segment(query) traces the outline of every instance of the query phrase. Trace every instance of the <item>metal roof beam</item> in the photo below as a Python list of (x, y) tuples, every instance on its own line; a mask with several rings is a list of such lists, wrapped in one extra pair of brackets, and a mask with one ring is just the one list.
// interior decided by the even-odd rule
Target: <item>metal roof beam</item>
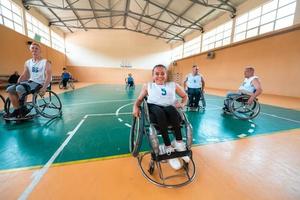
[(68, 1), (70, 0), (64, 0), (66, 1), (68, 5), (71, 9), (78, 20), (85, 31), (87, 31), (87, 30), (82, 22), (79, 17), (77, 13), (74, 9), (73, 5)]
[[(172, 38), (169, 37), (167, 37), (159, 36), (154, 34), (144, 33), (146, 32), (137, 31), (133, 29), (127, 28), (117, 28), (105, 27), (101, 27), (100, 30), (126, 30), (135, 32), (150, 36), (156, 37), (160, 37), (159, 38), (168, 40)], [(79, 29), (83, 29), (83, 27), (81, 26), (69, 26), (70, 28)], [(88, 27), (88, 29), (100, 29), (97, 27)], [(172, 40), (175, 40), (182, 41), (182, 39), (173, 38)], [(63, 25), (54, 25), (58, 27), (63, 27)]]
[(138, 23), (135, 30), (138, 30), (140, 23), (142, 19), (149, 4), (149, 2), (146, 2), (145, 6), (144, 7), (141, 15), (138, 21)]
[(149, 33), (152, 29), (152, 27), (156, 25), (157, 22), (165, 11), (169, 6), (173, 0), (169, 0), (167, 4), (161, 12), (160, 14), (157, 18), (155, 22), (153, 23), (151, 28), (149, 29), (147, 33)]
[(97, 24), (97, 25), (100, 29), (100, 25), (97, 19), (96, 18), (97, 15), (96, 14), (94, 10), (94, 3), (93, 5), (94, 1), (93, 2), (90, 0), (88, 0), (91, 8), (92, 8), (93, 11), (92, 11), (95, 18), (95, 20)]
[[(113, 27), (112, 16), (112, 12), (110, 12), (110, 27)], [(108, 0), (109, 9), (112, 10), (112, 7), (111, 0)]]
[[(194, 23), (197, 23), (209, 15), (215, 11), (216, 11), (216, 9), (212, 9), (212, 10), (208, 12), (204, 15), (196, 20)], [(188, 29), (187, 27), (186, 29), (185, 29), (177, 34), (178, 35), (182, 34), (182, 33)], [(174, 39), (174, 37), (169, 40), (166, 42), (168, 43), (172, 40)]]
[[(165, 30), (166, 31), (164, 31), (159, 35), (161, 35), (165, 32), (173, 25), (175, 25), (176, 21), (181, 18), (179, 17), (182, 16), (187, 12), (189, 11), (191, 7), (195, 5), (195, 3), (193, 3), (187, 7), (173, 22), (173, 23), (168, 26)], [(193, 24), (191, 25), (184, 29), (188, 29), (191, 28)], [(203, 30), (203, 28), (200, 29)]]
[[(113, 17), (117, 17), (123, 16), (125, 15), (121, 14), (109, 15), (111, 14), (103, 16), (89, 17), (82, 17), (81, 20), (85, 20), (96, 19), (94, 20), (98, 19), (107, 18)], [(77, 21), (77, 18), (73, 19), (75, 18), (71, 19), (66, 19), (59, 21), (50, 21), (51, 24), (53, 24), (61, 22), (68, 22)]]
[[(181, 39), (184, 39), (182, 38), (181, 37), (176, 35), (176, 34), (169, 32), (165, 32), (175, 37), (177, 37)], [(161, 31), (163, 31), (165, 30), (159, 27), (155, 26), (153, 27)], [(133, 16), (129, 15), (130, 17), (138, 21), (139, 19)], [(151, 24), (147, 22), (143, 21), (141, 22), (144, 23), (150, 26), (151, 26)]]
[(125, 11), (123, 25), (125, 28), (127, 24), (127, 18), (130, 4), (130, 0), (126, 0)]
[(213, 4), (209, 4), (208, 1), (202, 0), (190, 0), (191, 2), (202, 5), (206, 7), (210, 7), (215, 9), (224, 11), (232, 13), (234, 15), (236, 13), (236, 9), (235, 7), (228, 3), (228, 0), (219, 0), (217, 1), (221, 3), (219, 5)]
[(194, 25), (199, 26), (197, 27), (202, 28), (201, 25), (195, 24), (193, 22), (193, 21), (190, 20), (180, 15), (179, 15), (172, 11), (168, 9), (167, 9), (164, 7), (155, 3), (150, 0), (144, 0), (155, 6), (163, 10), (164, 11), (173, 15), (191, 24), (193, 23)]
[[(47, 9), (60, 21), (58, 22), (61, 22), (62, 23), (64, 27), (66, 27), (72, 34), (73, 32), (61, 19), (51, 8), (49, 8)], [(23, 2), (22, 2), (24, 6), (24, 7), (28, 6), (27, 1), (23, 0)], [(42, 0), (39, 1), (45, 6), (47, 6), (47, 4)], [(51, 25), (50, 22), (49, 25)]]

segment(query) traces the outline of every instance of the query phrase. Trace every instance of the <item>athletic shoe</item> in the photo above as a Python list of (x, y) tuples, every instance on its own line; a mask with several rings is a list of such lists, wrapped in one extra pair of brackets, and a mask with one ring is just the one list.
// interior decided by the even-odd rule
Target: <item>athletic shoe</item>
[[(176, 151), (180, 152), (185, 151), (186, 151), (186, 146), (184, 142), (177, 142), (175, 139), (173, 142), (172, 140), (172, 145)], [(190, 160), (189, 156), (183, 156), (182, 159), (187, 163), (191, 162), (190, 161)]]
[(223, 107), (222, 109), (225, 114), (231, 114), (230, 110), (226, 107)]
[[(182, 167), (181, 163), (178, 158), (172, 158), (174, 159), (169, 159), (167, 160), (169, 164), (173, 169), (178, 170)], [(167, 146), (164, 145), (159, 145), (160, 153), (159, 153), (160, 155), (165, 154), (170, 155), (173, 151), (174, 153), (174, 150), (172, 146), (165, 147)]]
[(30, 110), (25, 106), (23, 106), (20, 110), (20, 117), (25, 117), (29, 114), (27, 113), (30, 113)]
[(2, 116), (5, 118), (17, 118), (20, 113), (20, 109), (16, 109), (11, 113), (7, 113)]

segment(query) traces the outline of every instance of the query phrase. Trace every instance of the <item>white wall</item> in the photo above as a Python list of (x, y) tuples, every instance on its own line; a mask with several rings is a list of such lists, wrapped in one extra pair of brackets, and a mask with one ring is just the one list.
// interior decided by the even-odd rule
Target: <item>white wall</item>
[(119, 67), (122, 62), (129, 63), (134, 68), (151, 68), (158, 63), (168, 65), (170, 62), (170, 46), (163, 40), (130, 31), (120, 30), (88, 30), (87, 32), (83, 31), (67, 34), (65, 38), (66, 46), (67, 65), (75, 66), (98, 67)]

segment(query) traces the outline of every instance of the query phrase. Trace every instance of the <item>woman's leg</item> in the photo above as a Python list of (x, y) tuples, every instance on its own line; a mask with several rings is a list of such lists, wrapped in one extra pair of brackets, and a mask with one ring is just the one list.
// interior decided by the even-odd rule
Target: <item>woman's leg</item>
[(171, 144), (170, 139), (168, 135), (168, 123), (166, 114), (162, 107), (154, 104), (148, 104), (149, 106), (149, 113), (150, 121), (153, 123), (157, 124), (158, 131), (162, 134), (163, 139), (164, 143), (166, 146), (170, 146)]
[(166, 111), (168, 121), (172, 127), (173, 127), (176, 140), (181, 141), (182, 139), (181, 129), (180, 125), (181, 121), (182, 120), (180, 115), (177, 110), (174, 106), (166, 106), (168, 107), (164, 107), (165, 113)]

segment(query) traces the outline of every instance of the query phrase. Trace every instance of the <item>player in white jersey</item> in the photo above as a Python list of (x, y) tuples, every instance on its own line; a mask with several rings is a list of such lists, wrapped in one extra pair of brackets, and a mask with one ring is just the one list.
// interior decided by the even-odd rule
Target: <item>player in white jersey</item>
[(205, 82), (203, 77), (199, 72), (199, 68), (197, 65), (193, 65), (192, 69), (192, 73), (188, 74), (184, 82), (184, 87), (187, 91), (189, 99), (189, 107), (196, 107), (196, 109), (199, 105), (199, 101), (201, 98), (203, 110), (204, 108), (205, 110), (206, 104), (204, 96), (204, 92)]
[(223, 110), (227, 112), (229, 111), (228, 107), (230, 103), (230, 99), (236, 96), (238, 96), (242, 94), (246, 94), (250, 95), (250, 99), (249, 97), (247, 104), (249, 104), (249, 105), (253, 103), (254, 99), (262, 93), (262, 90), (260, 82), (257, 76), (254, 76), (254, 68), (252, 67), (246, 67), (244, 72), (244, 76), (245, 78), (243, 82), (239, 88), (237, 92), (231, 92), (227, 93), (226, 98), (226, 99), (224, 102), (224, 106)]
[(15, 110), (7, 117), (23, 117), (27, 115), (29, 111), (25, 106), (23, 106), (26, 99), (25, 96), (38, 90), (42, 96), (45, 94), (46, 90), (50, 83), (51, 79), (51, 65), (47, 60), (42, 58), (41, 53), (41, 46), (37, 43), (32, 43), (30, 46), (30, 51), (32, 55), (32, 58), (26, 61), (24, 65), (24, 70), (19, 79), (18, 78), (18, 83), (7, 88), (7, 91), (12, 104)]
[[(143, 100), (147, 95), (147, 104), (148, 102), (150, 121), (153, 123), (157, 124), (159, 132), (161, 133), (163, 138), (164, 144), (160, 149), (161, 153), (166, 152), (179, 151), (185, 151), (186, 149), (185, 144), (182, 140), (181, 128), (180, 125), (181, 121), (181, 117), (176, 108), (181, 108), (185, 106), (187, 102), (188, 98), (183, 88), (174, 82), (167, 82), (167, 68), (163, 65), (156, 65), (152, 71), (153, 82), (144, 85), (141, 92), (134, 105), (133, 110), (133, 114), (136, 118), (140, 115), (140, 111), (139, 107), (143, 101)], [(172, 168), (176, 169), (176, 170), (181, 168), (181, 164), (177, 157), (173, 159), (169, 159), (168, 161)], [(171, 143), (170, 139), (168, 135), (168, 125), (171, 125), (174, 129), (175, 140)], [(181, 97), (181, 102), (176, 101), (176, 94)], [(182, 158), (189, 161), (187, 156)]]

